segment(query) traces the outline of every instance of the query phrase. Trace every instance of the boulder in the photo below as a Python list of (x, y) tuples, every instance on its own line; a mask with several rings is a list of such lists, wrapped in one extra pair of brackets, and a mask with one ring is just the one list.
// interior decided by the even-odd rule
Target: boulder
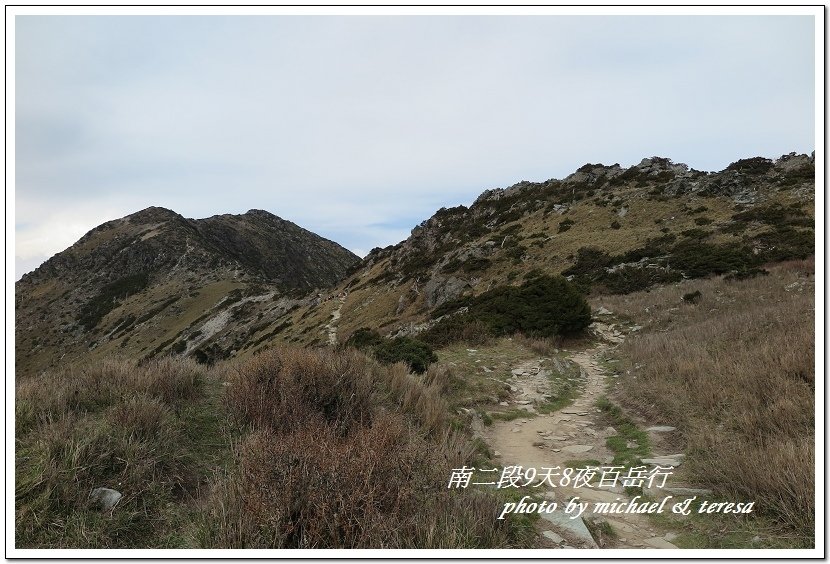
[(109, 488), (99, 487), (92, 490), (89, 495), (91, 503), (103, 510), (109, 510), (115, 507), (122, 497), (122, 493)]

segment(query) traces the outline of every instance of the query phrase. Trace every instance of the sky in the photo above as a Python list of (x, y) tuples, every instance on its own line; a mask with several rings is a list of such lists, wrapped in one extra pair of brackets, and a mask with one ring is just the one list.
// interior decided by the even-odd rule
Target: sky
[(483, 190), (566, 176), (587, 162), (632, 166), (645, 157), (664, 156), (699, 170), (720, 170), (740, 158), (810, 152), (816, 148), (814, 20), (807, 16), (18, 16), (14, 23), (15, 274), (17, 279), (100, 224), (150, 206), (164, 206), (192, 219), (262, 208), (347, 247), (358, 255), (406, 239), (412, 228), (444, 206), (470, 205)]

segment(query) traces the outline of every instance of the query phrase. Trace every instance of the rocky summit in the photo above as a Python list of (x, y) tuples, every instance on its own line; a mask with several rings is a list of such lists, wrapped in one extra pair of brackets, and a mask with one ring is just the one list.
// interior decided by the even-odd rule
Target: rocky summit
[(167, 351), (181, 352), (188, 348), (176, 340), (183, 330), (207, 315), (219, 303), (242, 305), (248, 300), (268, 301), (276, 313), (289, 308), (293, 296), (336, 283), (360, 258), (339, 245), (265, 211), (253, 209), (242, 215), (220, 215), (202, 219), (188, 219), (166, 208), (152, 207), (103, 224), (90, 231), (72, 246), (49, 259), (34, 272), (24, 275), (16, 286), (16, 361), (19, 374), (51, 367), (59, 360), (84, 359), (105, 354), (146, 358)]

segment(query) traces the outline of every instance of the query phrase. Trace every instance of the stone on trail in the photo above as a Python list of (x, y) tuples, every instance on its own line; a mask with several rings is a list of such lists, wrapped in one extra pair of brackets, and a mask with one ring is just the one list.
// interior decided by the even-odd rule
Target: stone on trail
[(119, 502), (122, 497), (122, 493), (109, 488), (99, 487), (92, 490), (89, 496), (93, 504), (97, 505), (104, 510), (110, 510)]
[(671, 432), (676, 430), (676, 428), (671, 426), (653, 426), (646, 429), (646, 431), (658, 433), (664, 433)]
[(677, 467), (681, 465), (683, 460), (684, 455), (680, 454), (675, 454), (673, 455), (665, 455), (642, 459), (642, 463), (660, 466), (672, 466)]
[(569, 445), (562, 448), (566, 452), (575, 454), (588, 452), (595, 447), (592, 445)]
[(598, 548), (596, 543), (581, 517), (571, 518), (572, 516), (560, 510), (549, 513), (540, 513), (540, 517), (546, 520), (565, 533), (578, 539), (586, 544), (591, 548)]
[(678, 547), (665, 539), (660, 537), (655, 537), (644, 540), (646, 544), (652, 547), (662, 549), (677, 549)]
[(532, 444), (532, 446), (541, 448), (545, 446), (545, 442), (543, 441), (534, 441)]
[(550, 531), (544, 531), (543, 536), (547, 538), (556, 544), (560, 544), (564, 541), (563, 537), (562, 537), (554, 532)]

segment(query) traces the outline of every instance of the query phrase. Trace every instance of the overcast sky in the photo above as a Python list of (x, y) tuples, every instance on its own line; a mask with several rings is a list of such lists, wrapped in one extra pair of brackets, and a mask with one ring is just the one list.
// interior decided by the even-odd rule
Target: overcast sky
[(363, 255), (374, 247), (397, 243), (441, 206), (468, 205), (485, 189), (566, 176), (587, 161), (630, 166), (651, 155), (665, 156), (700, 170), (720, 170), (736, 159), (760, 155), (774, 158), (792, 151), (809, 153), (815, 149), (814, 18), (789, 16), (651, 17), (479, 16), (322, 17), (278, 16), (17, 16), (15, 47), (15, 248), (17, 278), (101, 223), (153, 205), (170, 208), (189, 218), (263, 208)]

